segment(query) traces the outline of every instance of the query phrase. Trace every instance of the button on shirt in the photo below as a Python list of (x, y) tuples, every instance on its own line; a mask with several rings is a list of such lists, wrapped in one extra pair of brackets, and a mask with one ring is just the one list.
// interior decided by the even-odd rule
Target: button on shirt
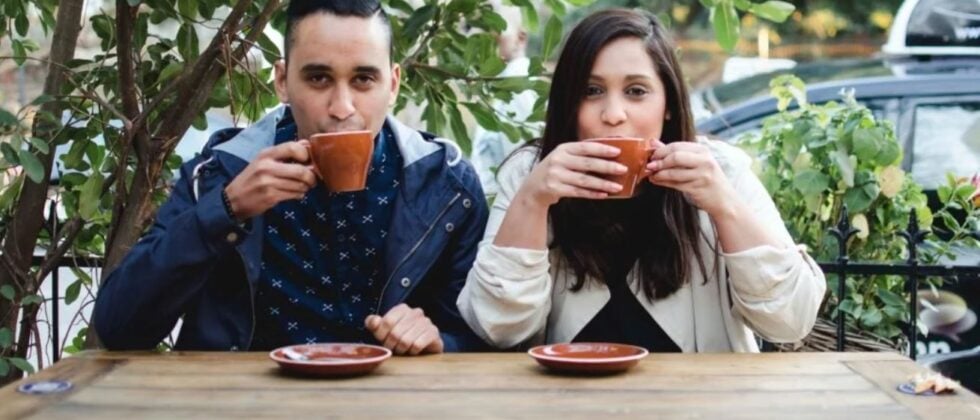
[[(309, 191), (303, 199), (283, 202), (266, 212), (262, 264), (256, 299), (256, 327), (252, 350), (269, 349), (289, 344), (323, 342), (371, 342), (375, 339), (364, 327), (364, 319), (376, 310), (384, 284), (382, 255), (401, 176), (402, 159), (390, 129), (386, 124), (376, 140), (366, 190), (346, 193), (330, 193), (320, 184)], [(276, 144), (296, 139), (295, 125), (290, 124), (277, 133)]]

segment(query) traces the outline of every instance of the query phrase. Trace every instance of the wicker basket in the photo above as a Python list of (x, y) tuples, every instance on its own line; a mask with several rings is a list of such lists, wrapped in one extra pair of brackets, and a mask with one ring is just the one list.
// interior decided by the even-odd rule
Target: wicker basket
[[(798, 343), (775, 343), (776, 351), (785, 352), (831, 352), (836, 351), (837, 341), (837, 328), (835, 323), (819, 317), (811, 333)], [(902, 352), (902, 348), (906, 346), (903, 340), (897, 342), (862, 331), (847, 330), (845, 334), (846, 340), (844, 352)]]

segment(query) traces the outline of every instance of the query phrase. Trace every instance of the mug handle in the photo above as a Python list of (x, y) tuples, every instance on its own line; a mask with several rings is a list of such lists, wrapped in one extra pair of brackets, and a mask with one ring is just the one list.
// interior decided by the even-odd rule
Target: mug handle
[(653, 153), (657, 149), (650, 145), (650, 141), (648, 139), (647, 145), (644, 149), (644, 153), (646, 154), (646, 157), (642, 173), (642, 176), (638, 176), (636, 180), (636, 185), (638, 185), (648, 178), (652, 173), (648, 173), (646, 169), (646, 164), (649, 164)]
[(322, 176), (314, 162), (313, 155), (312, 146), (308, 140), (305, 144), (309, 157), (309, 163), (307, 164), (312, 170), (319, 180), (323, 180)]

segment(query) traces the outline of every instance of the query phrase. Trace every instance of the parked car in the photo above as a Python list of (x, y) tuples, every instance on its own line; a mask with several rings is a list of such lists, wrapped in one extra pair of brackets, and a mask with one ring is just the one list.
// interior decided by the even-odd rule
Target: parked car
[(697, 127), (703, 133), (733, 140), (744, 133), (759, 129), (764, 118), (777, 112), (775, 99), (769, 97), (769, 81), (778, 75), (795, 74), (806, 83), (809, 102), (819, 103), (839, 99), (841, 90), (853, 88), (857, 100), (870, 108), (877, 117), (889, 119), (894, 123), (898, 140), (905, 150), (903, 168), (928, 191), (944, 183), (947, 171), (966, 178), (980, 171), (980, 3), (975, 0), (911, 0), (901, 6), (881, 58), (834, 60), (799, 65), (793, 68), (758, 75), (696, 92), (692, 102), (699, 105)]
[(777, 112), (775, 99), (768, 96), (768, 83), (773, 77), (788, 73), (795, 74), (807, 83), (807, 95), (810, 102), (819, 103), (840, 99), (842, 89), (853, 89), (857, 100), (870, 108), (876, 117), (891, 120), (895, 126), (897, 138), (905, 151), (903, 167), (925, 190), (933, 190), (944, 182), (947, 171), (966, 178), (980, 170), (980, 56), (974, 57), (883, 58), (862, 60), (848, 60), (800, 65), (793, 69), (759, 75), (699, 92), (702, 101), (713, 114), (697, 121), (698, 130), (703, 133), (733, 140), (745, 133), (760, 130), (763, 119)]

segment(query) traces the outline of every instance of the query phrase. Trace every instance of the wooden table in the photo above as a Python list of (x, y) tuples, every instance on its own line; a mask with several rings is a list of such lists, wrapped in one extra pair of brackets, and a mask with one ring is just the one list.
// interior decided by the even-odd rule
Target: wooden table
[[(791, 353), (688, 355), (678, 354), (653, 354), (626, 374), (602, 377), (559, 376), (546, 373), (527, 355), (519, 353), (454, 354), (390, 359), (371, 375), (345, 379), (306, 379), (283, 376), (265, 353), (169, 353), (161, 354), (94, 352), (72, 357), (18, 383), (0, 389), (0, 417), (83, 418), (207, 417), (376, 418), (542, 417), (555, 418), (614, 416), (638, 417), (789, 418), (936, 418), (946, 420), (980, 419), (980, 398), (964, 389), (957, 395), (937, 397), (912, 396), (896, 392), (896, 386), (921, 368), (905, 357), (886, 353)], [(41, 380), (68, 380), (74, 385), (71, 391), (59, 395), (31, 396), (15, 391), (20, 383)]]

